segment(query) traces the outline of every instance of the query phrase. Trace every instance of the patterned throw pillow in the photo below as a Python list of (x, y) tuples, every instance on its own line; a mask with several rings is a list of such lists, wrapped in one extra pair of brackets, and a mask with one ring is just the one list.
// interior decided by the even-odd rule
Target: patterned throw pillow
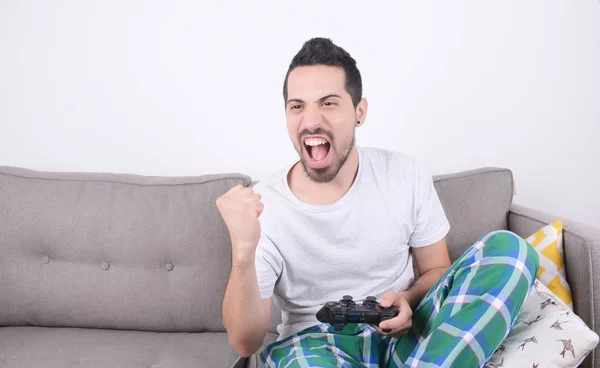
[(600, 337), (592, 330), (540, 281), (536, 280), (530, 294), (524, 303), (521, 312), (507, 337), (492, 356), (485, 366), (487, 368), (512, 367), (540, 368), (547, 367), (577, 367), (596, 346)]
[(566, 280), (566, 274), (564, 264), (563, 229), (561, 220), (557, 220), (550, 224), (545, 226), (525, 240), (535, 248), (539, 256), (539, 262), (540, 266), (537, 278), (553, 292), (557, 296), (573, 311), (572, 296), (570, 287)]

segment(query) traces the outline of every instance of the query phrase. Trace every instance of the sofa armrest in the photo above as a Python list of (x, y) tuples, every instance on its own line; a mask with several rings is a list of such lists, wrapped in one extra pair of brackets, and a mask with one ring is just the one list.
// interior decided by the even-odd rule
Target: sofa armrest
[[(567, 281), (571, 288), (575, 313), (592, 329), (600, 335), (600, 229), (561, 217), (556, 216), (520, 205), (513, 204), (508, 215), (508, 222), (509, 230), (524, 238), (529, 236), (542, 227), (553, 222), (554, 220), (559, 219), (563, 222), (564, 246), (564, 253)], [(582, 365), (584, 367), (600, 367), (600, 347), (597, 347), (586, 359)]]

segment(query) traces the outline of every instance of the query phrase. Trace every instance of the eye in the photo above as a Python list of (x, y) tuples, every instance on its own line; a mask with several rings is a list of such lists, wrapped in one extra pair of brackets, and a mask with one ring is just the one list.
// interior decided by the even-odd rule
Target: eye
[(336, 103), (331, 101), (327, 101), (322, 104), (327, 107), (331, 106), (336, 105)]
[(290, 105), (290, 110), (296, 110), (301, 108), (301, 105), (292, 105), (291, 107)]

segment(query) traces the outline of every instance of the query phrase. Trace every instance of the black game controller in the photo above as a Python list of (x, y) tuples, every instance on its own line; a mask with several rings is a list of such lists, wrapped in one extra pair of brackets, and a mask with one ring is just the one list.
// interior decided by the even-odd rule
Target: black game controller
[[(381, 307), (374, 296), (368, 296), (361, 305), (357, 304), (352, 300), (352, 296), (346, 295), (338, 302), (328, 302), (317, 312), (316, 317), (320, 322), (329, 324), (334, 326), (334, 329), (338, 331), (343, 329), (347, 323), (366, 323), (378, 325), (381, 321), (391, 319), (397, 316), (399, 312), (397, 307), (391, 306), (387, 308)], [(389, 329), (383, 329), (382, 331), (387, 333), (392, 331)]]

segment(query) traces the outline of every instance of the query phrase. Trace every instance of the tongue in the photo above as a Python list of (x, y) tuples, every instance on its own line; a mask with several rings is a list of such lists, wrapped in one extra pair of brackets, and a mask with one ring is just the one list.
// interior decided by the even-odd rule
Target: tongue
[(320, 144), (322, 145), (313, 146), (312, 149), (312, 158), (317, 161), (320, 161), (324, 159), (327, 155), (329, 149), (328, 148), (329, 145), (325, 144)]

